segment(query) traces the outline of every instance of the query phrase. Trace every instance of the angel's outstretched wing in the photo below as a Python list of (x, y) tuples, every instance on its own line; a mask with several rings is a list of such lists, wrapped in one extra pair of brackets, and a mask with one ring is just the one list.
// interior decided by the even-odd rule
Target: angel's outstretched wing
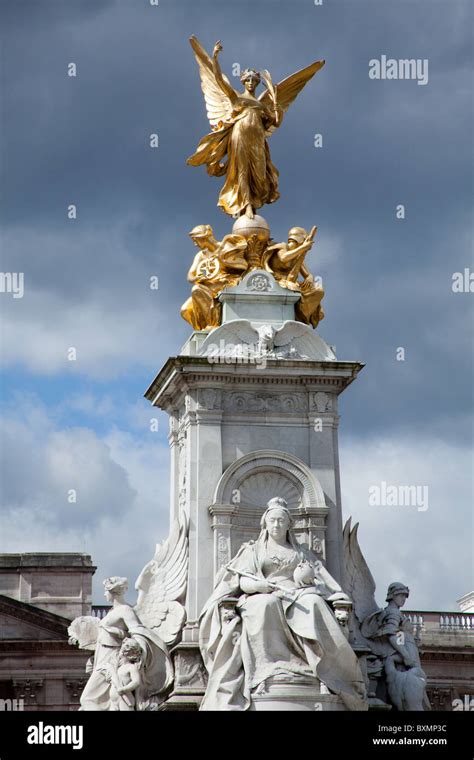
[(343, 533), (344, 579), (344, 590), (353, 601), (354, 611), (357, 620), (361, 623), (371, 614), (379, 609), (375, 599), (375, 582), (360, 548), (357, 537), (358, 523), (351, 529), (351, 518), (349, 518), (344, 527)]
[(169, 537), (161, 546), (157, 545), (154, 558), (144, 567), (137, 580), (135, 586), (139, 593), (135, 610), (142, 623), (148, 628), (153, 630), (170, 646), (176, 641), (185, 622), (186, 616), (183, 605), (187, 584), (188, 562), (188, 525), (186, 516), (182, 514), (173, 524)]
[[(306, 84), (325, 64), (324, 59), (313, 63), (289, 76), (277, 84), (276, 89), (276, 95), (278, 107), (285, 113), (292, 102), (293, 102)], [(259, 100), (267, 106), (272, 106), (272, 97), (269, 89), (267, 89), (260, 95)], [(271, 134), (277, 127), (273, 126), (268, 129), (267, 134)]]
[(213, 67), (212, 60), (206, 51), (201, 45), (195, 36), (190, 36), (190, 43), (193, 49), (198, 64), (202, 90), (204, 95), (207, 111), (207, 115), (212, 128), (217, 130), (221, 123), (225, 121), (230, 115), (232, 111), (232, 102), (229, 94), (234, 93), (235, 98), (237, 96), (226, 76), (222, 74), (224, 82), (224, 86), (229, 88), (227, 95), (223, 90), (216, 78)]

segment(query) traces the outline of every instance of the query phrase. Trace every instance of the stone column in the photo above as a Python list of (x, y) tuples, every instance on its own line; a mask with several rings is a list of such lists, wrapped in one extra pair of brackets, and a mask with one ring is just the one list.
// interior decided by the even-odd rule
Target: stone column
[(188, 621), (192, 621), (197, 619), (212, 587), (214, 575), (213, 558), (213, 548), (214, 540), (208, 508), (212, 504), (215, 487), (222, 473), (222, 446), (221, 431), (222, 415), (220, 390), (211, 387), (197, 389), (193, 392), (193, 396), (187, 395), (187, 416), (185, 422), (187, 433), (187, 468), (186, 499), (190, 522), (189, 537), (190, 567), (187, 600)]
[(179, 415), (178, 410), (170, 411), (169, 426), (169, 433), (168, 438), (170, 449), (170, 526), (178, 516), (179, 504), (179, 439), (178, 435)]
[(336, 580), (341, 581), (342, 577), (341, 557), (342, 553), (342, 513), (340, 491), (340, 481), (338, 451), (338, 438), (337, 434), (339, 419), (337, 412), (337, 396), (335, 392), (318, 390), (310, 392), (310, 467), (323, 489), (329, 509), (325, 541), (326, 545), (325, 551), (328, 570)]

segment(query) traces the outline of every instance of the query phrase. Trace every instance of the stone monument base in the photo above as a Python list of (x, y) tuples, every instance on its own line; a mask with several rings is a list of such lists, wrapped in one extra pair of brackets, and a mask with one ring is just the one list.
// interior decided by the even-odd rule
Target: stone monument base
[(252, 702), (250, 711), (348, 711), (341, 698), (336, 695), (328, 693), (321, 693), (320, 683), (316, 679), (300, 678), (289, 680), (287, 676), (275, 676), (268, 679), (259, 687), (252, 692)]

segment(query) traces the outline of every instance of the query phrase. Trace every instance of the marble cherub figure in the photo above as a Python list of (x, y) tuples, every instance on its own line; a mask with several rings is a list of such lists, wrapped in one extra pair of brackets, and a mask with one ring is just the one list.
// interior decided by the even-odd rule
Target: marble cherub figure
[(134, 711), (136, 702), (135, 694), (134, 692), (140, 688), (141, 682), (140, 666), (143, 654), (139, 643), (132, 638), (125, 638), (121, 646), (116, 670), (112, 668), (109, 672), (111, 688), (110, 691), (111, 711)]

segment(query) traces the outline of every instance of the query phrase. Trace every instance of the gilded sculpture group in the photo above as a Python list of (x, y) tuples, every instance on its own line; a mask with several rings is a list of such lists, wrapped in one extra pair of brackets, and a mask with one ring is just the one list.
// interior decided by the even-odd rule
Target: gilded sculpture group
[[(202, 88), (212, 131), (202, 138), (194, 155), (187, 160), (191, 166), (205, 165), (210, 176), (225, 176), (226, 180), (219, 196), (218, 206), (235, 218), (244, 215), (253, 221), (256, 209), (278, 200), (278, 171), (271, 160), (267, 139), (281, 124), (285, 112), (304, 86), (323, 65), (325, 61), (317, 61), (274, 86), (268, 71), (259, 72), (247, 68), (240, 77), (245, 92), (237, 93), (221, 70), (218, 59), (222, 45), (217, 41), (211, 58), (194, 36), (190, 41), (198, 63)], [(218, 296), (224, 289), (236, 285), (247, 271), (261, 267), (272, 273), (280, 286), (301, 293), (295, 315), (297, 320), (315, 328), (324, 315), (321, 305), (324, 291), (305, 266), (305, 257), (311, 248), (316, 230), (314, 226), (309, 234), (302, 227), (294, 227), (289, 231), (287, 243), (276, 243), (252, 234), (228, 234), (218, 243), (210, 225), (200, 225), (191, 231), (190, 236), (199, 250), (188, 273), (188, 279), (193, 285), (191, 296), (182, 307), (181, 314), (196, 330), (207, 330), (220, 326), (221, 308)], [(254, 93), (262, 77), (266, 85), (265, 91), (257, 98)]]
[(193, 243), (199, 248), (188, 274), (188, 279), (193, 285), (191, 295), (181, 308), (181, 315), (197, 330), (209, 330), (221, 325), (221, 304), (217, 297), (224, 289), (236, 285), (249, 270), (263, 268), (270, 272), (281, 286), (300, 293), (301, 297), (295, 308), (295, 316), (297, 320), (314, 327), (325, 317), (321, 303), (325, 291), (307, 269), (304, 260), (313, 243), (316, 227), (308, 234), (302, 227), (294, 227), (288, 232), (288, 243), (273, 243), (237, 234), (226, 235), (221, 242), (216, 240), (211, 225), (199, 225), (190, 232)]

